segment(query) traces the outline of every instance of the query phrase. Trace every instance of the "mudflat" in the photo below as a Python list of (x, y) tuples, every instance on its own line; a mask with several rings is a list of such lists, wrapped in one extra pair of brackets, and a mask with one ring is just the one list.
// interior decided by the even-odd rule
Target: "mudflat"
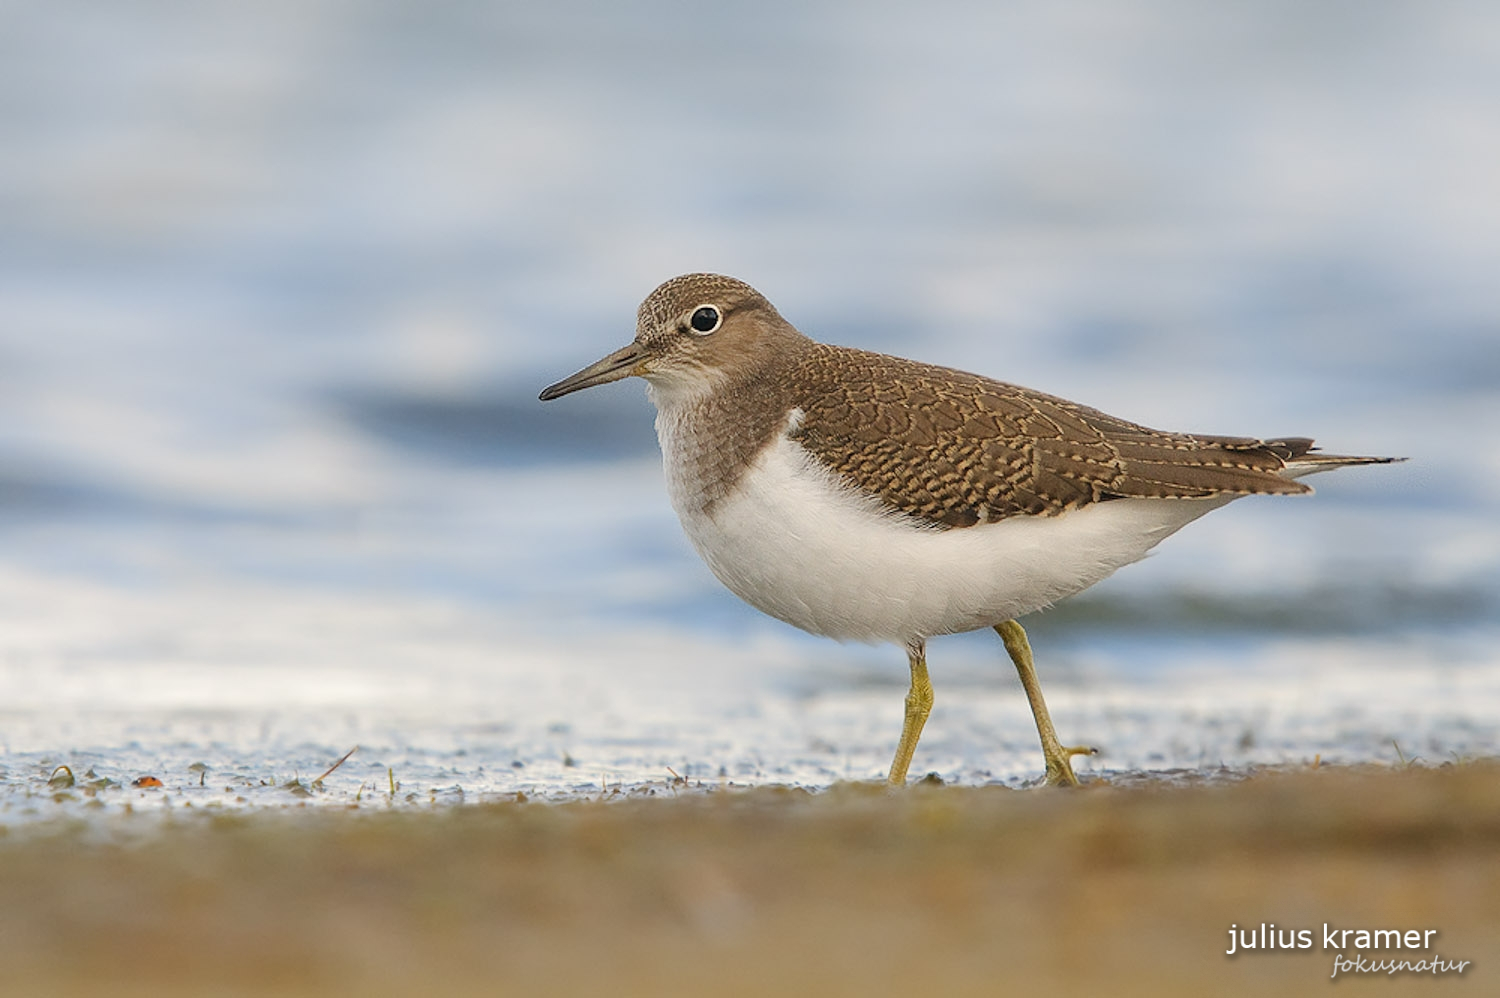
[(106, 828), (86, 822), (43, 822), (0, 836), (0, 993), (17, 995), (886, 995), (1110, 994), (1137, 995), (1389, 994), (1494, 991), (1500, 974), (1500, 763), (1486, 760), (1451, 765), (1270, 770), (1222, 778), (1142, 776), (1068, 792), (917, 785), (903, 791), (849, 784), (818, 793), (783, 788), (733, 789), (662, 785), (652, 795), (559, 804), (522, 801), (455, 806), (184, 813)]

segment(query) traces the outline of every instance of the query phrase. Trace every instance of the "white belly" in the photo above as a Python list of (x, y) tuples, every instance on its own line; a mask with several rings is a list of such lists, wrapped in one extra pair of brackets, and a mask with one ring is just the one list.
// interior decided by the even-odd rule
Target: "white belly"
[(761, 454), (736, 491), (705, 513), (669, 458), (667, 471), (673, 504), (691, 541), (717, 577), (734, 593), (764, 612), (807, 631), (844, 640), (900, 642), (987, 627), (1037, 610), (1097, 583), (1121, 567), (1142, 558), (1153, 546), (1192, 520), (1228, 502), (1229, 498), (1202, 500), (1119, 499), (1053, 517), (1013, 517), (1000, 522), (946, 530), (924, 529), (881, 509), (878, 501), (855, 492), (827, 471), (793, 440), (781, 437)]

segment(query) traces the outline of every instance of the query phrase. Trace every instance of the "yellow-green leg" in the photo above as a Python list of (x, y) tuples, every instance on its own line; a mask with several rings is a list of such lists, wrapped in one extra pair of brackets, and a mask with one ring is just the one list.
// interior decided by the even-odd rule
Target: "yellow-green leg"
[(917, 744), (933, 703), (934, 697), (925, 660), (925, 642), (917, 641), (907, 646), (911, 672), (911, 685), (905, 701), (905, 711), (902, 735), (888, 775), (888, 784), (895, 786), (903, 785)]
[(1079, 786), (1079, 781), (1071, 767), (1071, 756), (1096, 754), (1097, 750), (1088, 746), (1072, 747), (1063, 746), (1057, 736), (1047, 708), (1035, 670), (1033, 656), (1026, 633), (1017, 621), (1009, 620), (994, 627), (1000, 636), (1009, 655), (1017, 669), (1032, 710), (1040, 738), (1046, 766), (1046, 784), (1057, 786)]

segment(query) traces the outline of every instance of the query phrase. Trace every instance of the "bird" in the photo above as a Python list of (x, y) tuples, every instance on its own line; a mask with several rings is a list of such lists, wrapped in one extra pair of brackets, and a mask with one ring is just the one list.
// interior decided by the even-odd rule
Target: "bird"
[(840, 640), (896, 644), (906, 651), (911, 674), (901, 732), (886, 781), (903, 785), (934, 699), (925, 653), (930, 638), (982, 629), (995, 630), (1018, 673), (1039, 733), (1047, 785), (1079, 786), (1071, 759), (1097, 750), (1060, 741), (1046, 706), (1029, 640), (1018, 619), (1082, 591), (1143, 556), (1182, 526), (1242, 496), (1308, 494), (1303, 475), (1349, 466), (1390, 463), (1398, 458), (1324, 454), (1303, 436), (1266, 439), (1158, 431), (1046, 393), (954, 369), (814, 340), (799, 331), (747, 282), (719, 274), (693, 273), (664, 281), (641, 302), (633, 341), (540, 392), (542, 402), (633, 376), (643, 378), (652, 403), (669, 498), (689, 540), (717, 579), (748, 604), (803, 631)]

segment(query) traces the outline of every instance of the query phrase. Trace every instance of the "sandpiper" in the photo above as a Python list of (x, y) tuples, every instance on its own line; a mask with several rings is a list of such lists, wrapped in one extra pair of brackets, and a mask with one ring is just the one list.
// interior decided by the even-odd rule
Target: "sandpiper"
[(753, 607), (804, 630), (838, 639), (901, 644), (912, 670), (902, 732), (887, 780), (902, 785), (934, 699), (924, 653), (930, 637), (985, 628), (996, 630), (1018, 671), (1038, 728), (1049, 784), (1078, 785), (1070, 758), (1094, 749), (1062, 745), (1047, 712), (1026, 633), (1016, 619), (1090, 587), (1146, 553), (1185, 524), (1243, 495), (1310, 493), (1296, 478), (1315, 472), (1395, 459), (1321, 454), (1307, 438), (1262, 439), (1160, 432), (1051, 395), (952, 369), (814, 341), (789, 324), (763, 295), (741, 281), (718, 274), (689, 274), (662, 283), (639, 307), (635, 341), (540, 392), (543, 401), (631, 376), (644, 377), (653, 404), (671, 502), (691, 542), (719, 580)]

